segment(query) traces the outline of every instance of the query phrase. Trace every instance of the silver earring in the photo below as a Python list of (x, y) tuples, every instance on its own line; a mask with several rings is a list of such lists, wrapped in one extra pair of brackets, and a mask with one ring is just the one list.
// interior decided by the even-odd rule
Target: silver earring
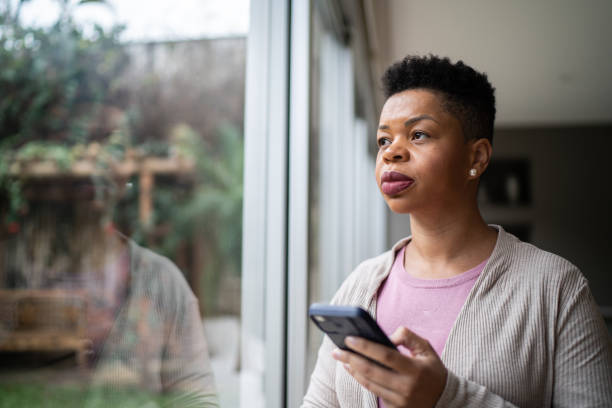
[(477, 175), (477, 170), (475, 168), (471, 168), (473, 169), (470, 169), (469, 173), (470, 177), (471, 175), (472, 177)]

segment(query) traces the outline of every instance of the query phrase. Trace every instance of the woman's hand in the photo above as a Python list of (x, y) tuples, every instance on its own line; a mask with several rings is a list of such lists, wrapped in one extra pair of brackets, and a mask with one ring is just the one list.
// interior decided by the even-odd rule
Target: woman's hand
[(333, 357), (337, 360), (343, 362), (348, 372), (363, 386), (381, 398), (387, 407), (393, 407), (430, 408), (434, 407), (442, 393), (446, 384), (447, 370), (429, 342), (404, 327), (399, 327), (390, 338), (394, 344), (406, 347), (410, 352), (412, 356), (406, 356), (398, 351), (361, 338), (347, 337), (346, 342), (348, 347), (390, 368), (388, 369), (379, 366), (356, 354), (338, 349), (334, 350)]

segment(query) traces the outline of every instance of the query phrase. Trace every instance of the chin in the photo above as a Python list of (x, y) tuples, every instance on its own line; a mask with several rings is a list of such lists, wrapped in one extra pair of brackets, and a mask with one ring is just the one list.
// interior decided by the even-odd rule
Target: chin
[(395, 213), (402, 214), (408, 214), (413, 210), (414, 206), (410, 202), (406, 202), (405, 198), (397, 197), (384, 197), (389, 209)]

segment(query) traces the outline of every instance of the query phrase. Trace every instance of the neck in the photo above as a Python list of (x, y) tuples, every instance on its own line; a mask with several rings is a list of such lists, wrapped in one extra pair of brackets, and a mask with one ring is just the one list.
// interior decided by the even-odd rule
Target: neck
[(427, 278), (439, 278), (450, 277), (466, 271), (474, 267), (489, 257), (495, 245), (497, 233), (484, 222), (478, 210), (476, 203), (462, 208), (456, 208), (451, 211), (444, 211), (445, 216), (440, 213), (434, 214), (427, 214), (415, 213), (411, 214), (411, 223), (412, 239), (406, 250), (405, 261), (406, 270), (416, 276)]

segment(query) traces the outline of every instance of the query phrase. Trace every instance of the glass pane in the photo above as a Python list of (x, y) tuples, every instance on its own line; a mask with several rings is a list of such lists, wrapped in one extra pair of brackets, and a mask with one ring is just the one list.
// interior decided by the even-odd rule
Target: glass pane
[[(329, 302), (348, 274), (363, 260), (381, 253), (385, 245), (385, 205), (378, 191), (374, 176), (374, 154), (367, 146), (376, 142), (368, 129), (374, 128), (363, 117), (368, 116), (356, 105), (359, 90), (356, 86), (354, 51), (336, 35), (326, 8), (319, 2), (314, 2), (311, 39), (311, 101), (309, 235), (309, 302)], [(311, 323), (308, 329), (308, 342), (307, 365), (308, 373), (312, 373), (323, 334)]]
[[(321, 153), (321, 108), (320, 104), (323, 92), (321, 80), (322, 71), (321, 48), (322, 39), (325, 33), (320, 9), (315, 1), (311, 21), (311, 46), (310, 99), (311, 103), (310, 114), (310, 125), (309, 208), (309, 246), (308, 269), (308, 282), (309, 304), (323, 298), (320, 288), (321, 279), (320, 274), (320, 253), (322, 234), (321, 208), (322, 204), (321, 189), (321, 163), (320, 159)], [(317, 351), (322, 339), (322, 333), (310, 322), (307, 331), (308, 338), (307, 343), (307, 358), (306, 365), (308, 378), (314, 367), (317, 355)]]
[(167, 2), (161, 1), (4, 0), (0, 2), (0, 268), (0, 406), (123, 406), (208, 406), (220, 401), (222, 407), (239, 406), (240, 293), (244, 91), (248, 0)]

